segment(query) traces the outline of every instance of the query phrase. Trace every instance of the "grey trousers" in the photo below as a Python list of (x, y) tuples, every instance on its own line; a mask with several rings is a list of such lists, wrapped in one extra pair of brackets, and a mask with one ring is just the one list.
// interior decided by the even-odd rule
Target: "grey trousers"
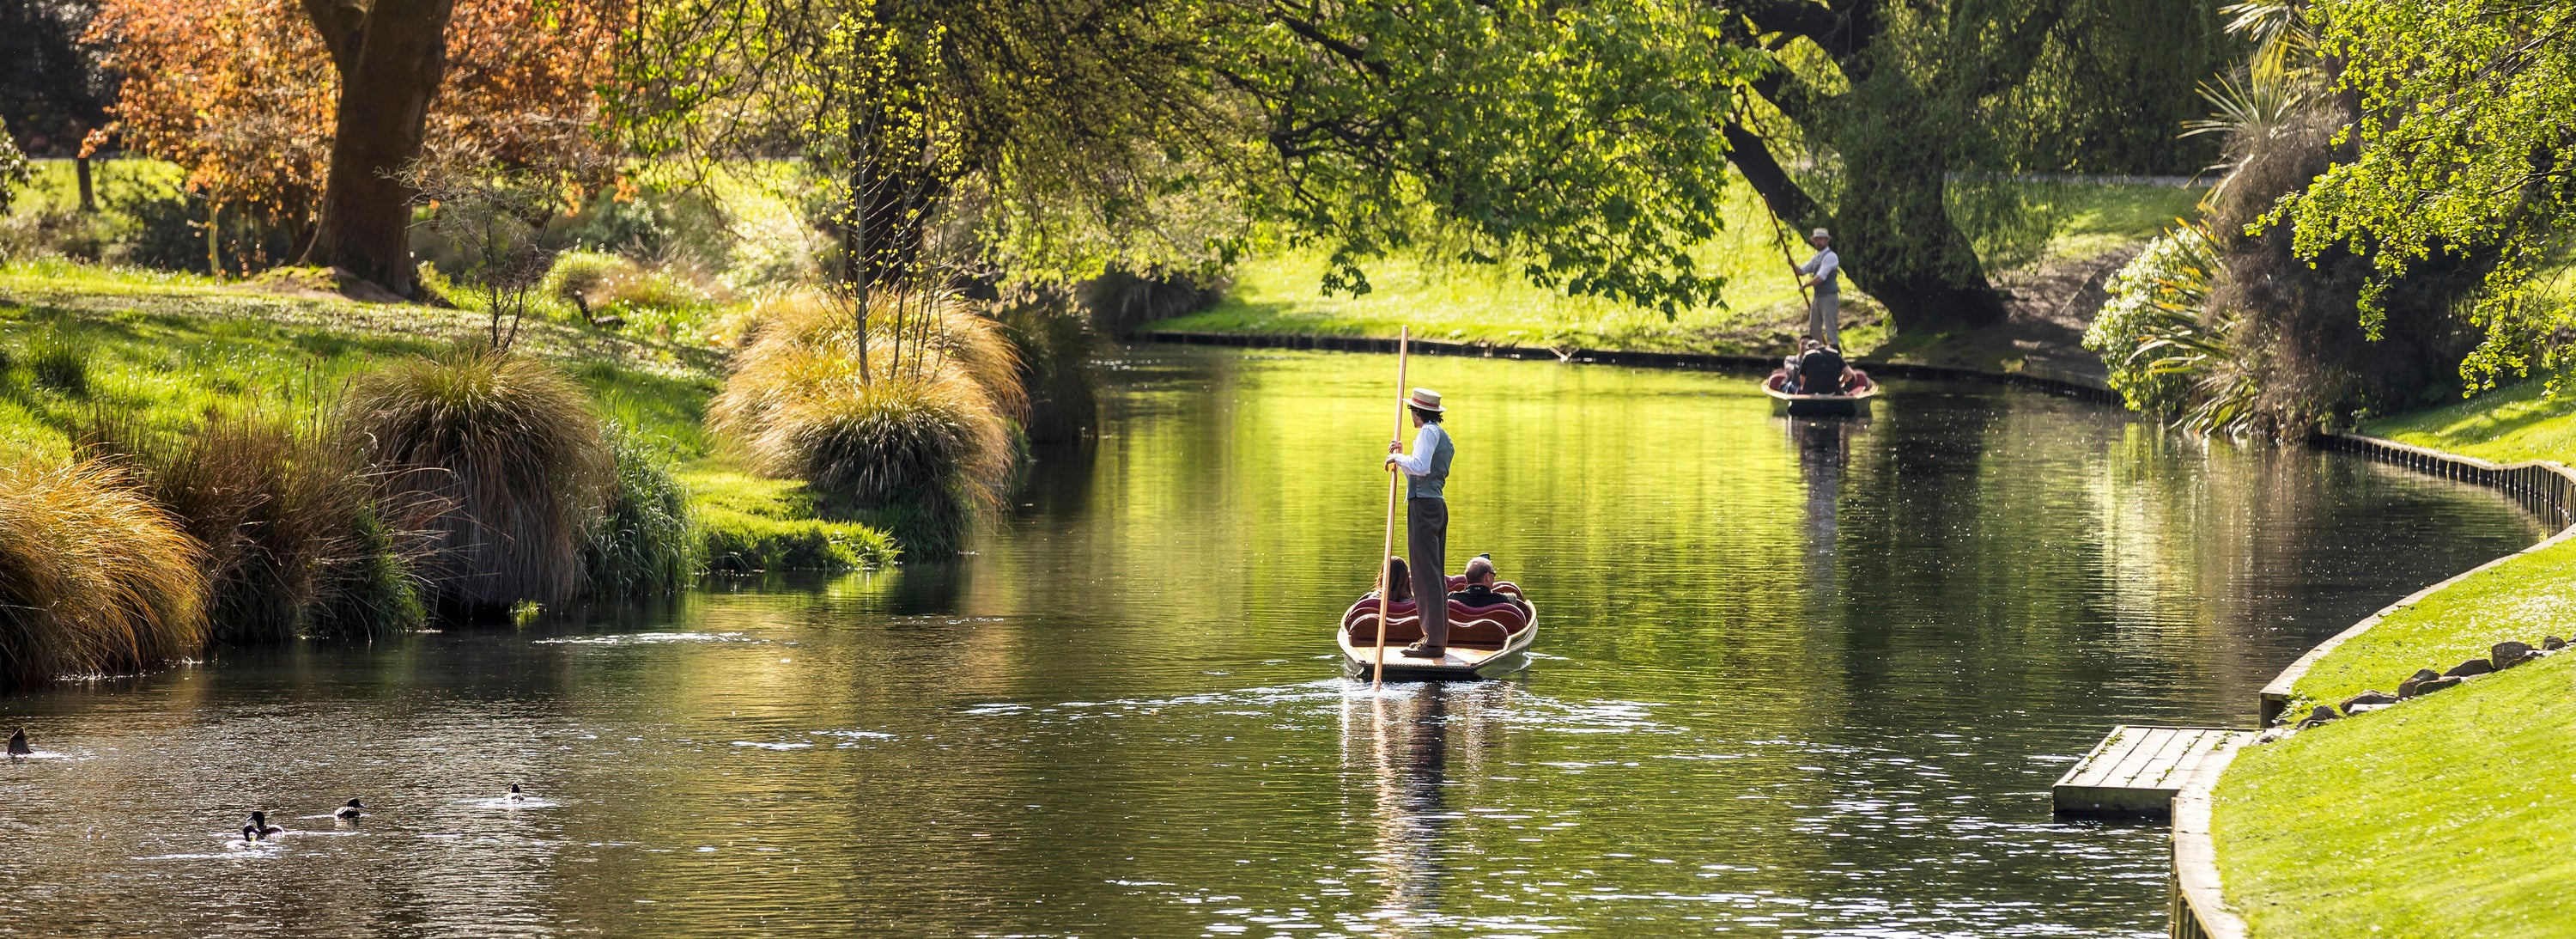
[(1839, 346), (1839, 291), (1816, 292), (1811, 309), (1809, 335), (1826, 344)]
[(1447, 639), (1445, 550), (1448, 515), (1445, 500), (1440, 498), (1409, 498), (1407, 505), (1407, 534), (1408, 560), (1417, 607), (1421, 612), (1425, 646), (1445, 648)]

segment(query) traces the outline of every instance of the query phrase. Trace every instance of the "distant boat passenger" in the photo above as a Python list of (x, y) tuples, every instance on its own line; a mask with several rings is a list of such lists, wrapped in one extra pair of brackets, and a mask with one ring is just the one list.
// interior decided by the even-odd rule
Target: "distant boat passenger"
[(1520, 606), (1525, 602), (1512, 594), (1495, 590), (1496, 574), (1490, 554), (1479, 554), (1466, 565), (1464, 572), (1466, 582), (1463, 589), (1448, 594), (1448, 599), (1460, 603), (1473, 611), (1504, 605)]

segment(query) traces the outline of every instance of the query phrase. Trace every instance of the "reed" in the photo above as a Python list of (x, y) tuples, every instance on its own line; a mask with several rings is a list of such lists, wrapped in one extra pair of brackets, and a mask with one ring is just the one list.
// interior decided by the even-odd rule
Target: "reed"
[(856, 315), (810, 293), (767, 300), (749, 341), (736, 356), (735, 370), (709, 410), (715, 429), (740, 442), (762, 472), (806, 479), (828, 506), (883, 522), (913, 549), (937, 551), (957, 545), (973, 515), (996, 506), (1018, 460), (1016, 430), (1028, 407), (1016, 354), (995, 323), (954, 298), (887, 298), (871, 309), (863, 332)]
[(600, 505), (602, 484), (613, 463), (587, 395), (577, 384), (536, 360), (482, 345), (461, 345), (443, 352), (394, 361), (353, 381), (339, 411), (379, 480), (393, 528), (429, 532), (439, 547), (425, 558), (422, 572), (440, 609), (469, 616), (504, 609), (522, 600), (551, 605), (570, 599), (584, 587), (582, 545)]
[(199, 568), (200, 548), (169, 514), (133, 488), (125, 472), (111, 463), (95, 460), (62, 466), (23, 463), (0, 469), (0, 689), (17, 689), (81, 673), (132, 673), (200, 652), (206, 642), (205, 579)]

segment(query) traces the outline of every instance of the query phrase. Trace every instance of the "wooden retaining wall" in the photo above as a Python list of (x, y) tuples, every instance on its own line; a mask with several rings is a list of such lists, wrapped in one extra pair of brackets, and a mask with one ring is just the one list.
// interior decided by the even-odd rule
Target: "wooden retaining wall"
[[(2262, 725), (2275, 722), (2293, 697), (2295, 685), (2315, 663), (2343, 643), (2371, 629), (2387, 617), (2470, 576), (2529, 552), (2546, 548), (2576, 536), (2576, 473), (2557, 463), (2542, 461), (2502, 464), (2357, 434), (2332, 434), (2319, 439), (2321, 447), (2448, 478), (2491, 487), (2515, 499), (2559, 530), (2554, 536), (2520, 552), (2503, 556), (2405, 597), (2308, 650), (2262, 689), (2258, 707)], [(2174, 798), (2174, 875), (2169, 932), (2170, 939), (2242, 939), (2246, 928), (2242, 919), (2225, 906), (2209, 826), (2209, 797), (2225, 765), (2207, 766)]]
[[(1659, 368), (1764, 373), (1779, 367), (1779, 356), (1549, 348), (1417, 339), (1410, 341), (1411, 354), (1537, 360)], [(2088, 401), (2117, 404), (2121, 399), (2115, 391), (2075, 376), (2039, 372), (1999, 373), (1943, 366), (1858, 360), (1852, 364), (1878, 378), (1968, 381), (2008, 384)], [(1141, 331), (1134, 336), (1138, 341), (1247, 348), (1278, 348), (1394, 354), (1398, 350), (1395, 338), (1208, 333), (1172, 331)]]

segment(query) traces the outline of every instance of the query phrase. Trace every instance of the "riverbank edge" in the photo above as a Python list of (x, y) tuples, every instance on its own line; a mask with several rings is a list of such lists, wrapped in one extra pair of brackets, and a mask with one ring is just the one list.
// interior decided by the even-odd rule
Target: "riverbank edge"
[[(2558, 545), (2576, 535), (2576, 471), (2553, 461), (2524, 461), (2506, 464), (2358, 434), (2323, 434), (2315, 443), (2321, 448), (2496, 489), (2556, 523), (2560, 530), (2537, 544), (2496, 558), (2402, 598), (2313, 647), (2275, 676), (2258, 693), (2258, 724), (2271, 726), (2295, 696), (2295, 684), (2334, 649), (2370, 631), (2390, 616), (2479, 574), (2528, 554)], [(2212, 825), (2214, 791), (2234, 757), (2197, 771), (2175, 796), (2173, 838), (2174, 879), (2169, 936), (2173, 939), (2247, 939), (2247, 922), (2226, 904)]]
[[(1779, 367), (1779, 358), (1768, 356), (1578, 348), (1570, 349), (1412, 339), (1408, 345), (1410, 354), (1531, 360), (1688, 370), (1766, 373)], [(2025, 388), (2096, 403), (2121, 404), (2120, 395), (2107, 386), (2047, 371), (2002, 372), (1927, 364), (1873, 361), (1856, 359), (1852, 365), (1883, 378), (1992, 382)], [(1398, 351), (1397, 339), (1372, 337), (1139, 330), (1134, 341), (1166, 344), (1356, 352), (1392, 354)]]

